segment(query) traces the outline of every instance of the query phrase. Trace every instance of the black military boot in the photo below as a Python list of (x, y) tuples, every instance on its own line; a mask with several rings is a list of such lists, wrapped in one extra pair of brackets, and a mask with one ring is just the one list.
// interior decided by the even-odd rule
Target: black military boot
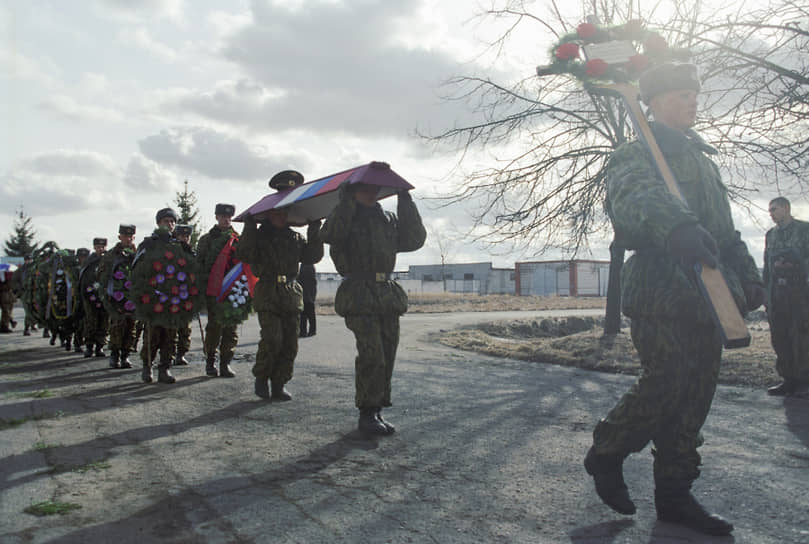
[(376, 408), (376, 417), (381, 424), (382, 422), (383, 426), (385, 426), (389, 433), (389, 434), (393, 434), (395, 431), (395, 427), (390, 423), (382, 418), (381, 411), (381, 406), (380, 408)]
[(26, 336), (30, 336), (31, 334), (29, 328), (30, 327), (25, 327), (24, 332), (23, 330), (23, 335)]
[(109, 360), (109, 364), (110, 368), (116, 369), (117, 368), (121, 368), (120, 359), (120, 351), (116, 348), (112, 348), (110, 353)]
[(717, 515), (707, 512), (691, 493), (690, 484), (673, 487), (663, 487), (657, 486), (655, 490), (655, 504), (657, 512), (658, 520), (683, 525), (701, 533), (718, 536), (725, 536), (730, 534), (734, 529), (733, 525)]
[(268, 379), (264, 378), (260, 378), (256, 377), (254, 385), (254, 391), (257, 396), (264, 399), (270, 399), (271, 396), (269, 388)]
[(106, 357), (106, 355), (102, 348), (103, 348), (103, 344), (96, 344), (94, 353), (95, 357)]
[(69, 352), (70, 350), (71, 352), (72, 345), (71, 340), (71, 336), (69, 336), (66, 338), (65, 345), (65, 350)]
[(93, 356), (93, 344), (91, 343), (87, 343), (86, 348), (84, 352), (84, 356), (85, 358), (89, 358)]
[(596, 454), (591, 446), (586, 456), (584, 462), (585, 469), (594, 479), (597, 494), (605, 504), (617, 512), (626, 515), (631, 515), (636, 512), (636, 508), (629, 495), (627, 487), (624, 481), (622, 472), (623, 456), (609, 456)]
[(124, 369), (128, 369), (132, 368), (132, 364), (130, 360), (128, 358), (129, 352), (125, 350), (123, 350), (120, 354), (120, 368)]
[[(55, 332), (50, 338), (50, 342), (49, 342), (51, 346), (54, 346), (56, 343), (57, 338), (57, 334)], [(11, 332), (9, 328), (7, 332)]]
[(144, 364), (142, 371), (142, 381), (145, 383), (152, 383), (153, 381), (152, 368), (152, 364)]
[(215, 357), (208, 357), (206, 360), (206, 375), (210, 377), (218, 377), (218, 372), (215, 366)]
[(224, 360), (220, 360), (219, 371), (219, 376), (225, 378), (231, 378), (235, 377), (235, 373), (232, 370), (229, 365), (229, 361)]
[(387, 428), (377, 417), (377, 407), (371, 407), (367, 408), (360, 408), (360, 412), (358, 424), (358, 429), (362, 432), (369, 434), (386, 436), (392, 433)]
[(775, 386), (768, 388), (767, 393), (771, 396), (784, 396), (788, 395), (792, 393), (794, 389), (794, 385), (792, 381), (788, 379), (784, 379), (781, 383)]
[(74, 343), (74, 353), (83, 353), (84, 350), (83, 349), (81, 344), (77, 341), (75, 342)]
[(285, 390), (284, 384), (275, 383), (271, 383), (271, 396), (272, 400), (279, 401), (288, 401), (292, 400), (292, 397), (286, 389)]
[(188, 360), (184, 357), (185, 353), (186, 352), (178, 352), (174, 360), (175, 367), (176, 366), (186, 366), (189, 364)]
[(49, 338), (50, 334), (47, 328), (47, 327), (43, 329), (42, 336), (44, 338)]
[(170, 364), (168, 361), (161, 361), (158, 366), (158, 376), (157, 380), (159, 383), (172, 384), (176, 382), (175, 377), (171, 374), (169, 370)]

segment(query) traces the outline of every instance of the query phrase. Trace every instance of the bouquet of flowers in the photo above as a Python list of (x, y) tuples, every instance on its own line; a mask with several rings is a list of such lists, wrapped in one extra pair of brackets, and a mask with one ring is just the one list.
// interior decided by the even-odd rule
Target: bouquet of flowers
[(231, 238), (219, 253), (210, 273), (205, 293), (210, 297), (215, 297), (213, 305), (209, 297), (208, 310), (209, 316), (214, 315), (216, 320), (225, 325), (238, 325), (247, 319), (252, 308), (252, 295), (257, 279), (252, 273), (249, 266), (235, 258), (234, 238)]
[(199, 310), (200, 291), (196, 284), (196, 263), (192, 254), (186, 252), (179, 242), (158, 240), (145, 250), (140, 250), (132, 269), (130, 277), (131, 285), (128, 293), (135, 306), (136, 317), (153, 325), (168, 328), (177, 328), (188, 323)]

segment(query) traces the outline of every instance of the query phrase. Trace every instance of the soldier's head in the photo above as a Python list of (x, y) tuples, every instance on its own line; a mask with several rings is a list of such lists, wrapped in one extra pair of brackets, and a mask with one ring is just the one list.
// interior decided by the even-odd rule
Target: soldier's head
[(97, 255), (102, 255), (106, 250), (107, 242), (107, 238), (93, 238), (93, 246), (94, 250)]
[(277, 228), (281, 228), (287, 226), (288, 214), (288, 210), (285, 208), (280, 208), (278, 209), (271, 209), (268, 214), (270, 222), (273, 226)]
[(788, 224), (792, 220), (790, 203), (788, 199), (779, 196), (770, 201), (769, 206), (769, 212), (772, 219), (776, 225), (781, 226)]
[(231, 204), (219, 203), (215, 207), (215, 217), (217, 222), (217, 226), (221, 229), (228, 229), (231, 225), (231, 219), (235, 213), (235, 206)]
[(135, 225), (129, 224), (120, 224), (119, 227), (118, 238), (122, 245), (127, 246), (132, 246), (134, 237), (136, 233), (136, 229)]
[(354, 193), (354, 197), (357, 202), (363, 206), (368, 207), (372, 207), (377, 203), (380, 187), (363, 183), (359, 183), (355, 185)]
[(81, 247), (76, 250), (76, 254), (79, 264), (83, 264), (89, 255), (90, 252), (88, 248)]
[(693, 126), (696, 122), (697, 104), (697, 95), (700, 89), (700, 83), (696, 66), (692, 64), (663, 63), (650, 69), (643, 73), (639, 80), (639, 86), (642, 100), (649, 106), (655, 120), (677, 130), (684, 130)]
[(158, 227), (166, 228), (169, 232), (173, 232), (178, 221), (179, 217), (175, 210), (171, 208), (163, 208), (156, 213), (156, 223)]
[(190, 238), (193, 231), (193, 227), (194, 226), (190, 225), (181, 224), (176, 226), (174, 233), (175, 237), (180, 241), (186, 243), (190, 243)]

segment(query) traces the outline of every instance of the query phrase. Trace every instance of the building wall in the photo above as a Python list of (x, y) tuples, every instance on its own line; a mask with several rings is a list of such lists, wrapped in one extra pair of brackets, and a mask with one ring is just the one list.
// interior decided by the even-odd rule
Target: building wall
[(606, 296), (608, 282), (609, 262), (605, 261), (574, 260), (569, 261), (521, 262), (515, 264), (516, 280), (515, 292), (521, 296), (533, 295), (546, 296)]

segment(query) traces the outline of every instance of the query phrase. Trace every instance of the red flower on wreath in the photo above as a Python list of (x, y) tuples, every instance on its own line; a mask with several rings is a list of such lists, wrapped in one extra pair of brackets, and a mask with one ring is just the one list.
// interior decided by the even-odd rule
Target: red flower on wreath
[(177, 305), (171, 305), (169, 309), (169, 311), (173, 314), (175, 314), (179, 312), (180, 311), (180, 307)]
[(175, 285), (171, 287), (171, 293), (174, 295), (179, 295), (179, 287), (176, 285)]
[(193, 305), (192, 301), (188, 300), (186, 300), (183, 305), (186, 311), (191, 311), (193, 307)]
[(187, 263), (187, 261), (182, 257), (177, 260), (177, 264), (181, 267), (184, 267)]
[(164, 252), (164, 255), (166, 259), (170, 260), (174, 258), (174, 253), (168, 250)]
[(598, 30), (596, 26), (590, 23), (583, 23), (577, 26), (577, 33), (579, 37), (586, 40), (594, 37), (598, 34)]
[(149, 281), (150, 286), (154, 287), (157, 285), (157, 281), (156, 277), (152, 277)]
[(143, 294), (141, 297), (141, 302), (144, 304), (148, 304), (150, 301), (150, 296), (147, 294)]
[(567, 60), (577, 58), (579, 55), (579, 47), (576, 43), (568, 42), (559, 46), (556, 50), (555, 55), (558, 59), (563, 60)]
[(153, 311), (156, 313), (162, 313), (164, 309), (163, 305), (160, 303), (156, 303), (153, 307)]
[(588, 76), (594, 77), (598, 77), (604, 75), (609, 65), (602, 59), (592, 59), (587, 62), (585, 66), (585, 71)]
[(640, 73), (648, 67), (649, 63), (649, 59), (646, 55), (640, 54), (630, 56), (627, 66), (630, 72), (635, 73)]
[(190, 286), (189, 292), (192, 296), (196, 296), (199, 292), (199, 291), (196, 286), (192, 286), (191, 288)]
[(162, 268), (163, 267), (161, 262), (157, 261), (154, 261), (152, 266), (155, 271), (160, 271)]
[(647, 53), (651, 54), (655, 54), (664, 53), (668, 49), (668, 45), (666, 41), (662, 36), (655, 34), (646, 39), (644, 43), (644, 49)]
[(195, 274), (191, 273), (188, 276), (190, 280), (191, 283), (195, 283)]

